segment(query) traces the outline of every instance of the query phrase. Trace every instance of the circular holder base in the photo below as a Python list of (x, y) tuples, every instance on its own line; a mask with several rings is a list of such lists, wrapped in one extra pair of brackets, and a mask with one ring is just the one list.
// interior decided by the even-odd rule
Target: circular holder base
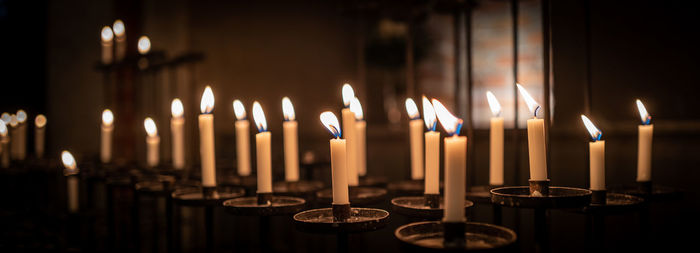
[(503, 227), (484, 223), (466, 222), (465, 241), (467, 242), (460, 248), (451, 248), (445, 247), (444, 240), (444, 223), (437, 221), (426, 221), (407, 224), (397, 228), (394, 234), (408, 249), (408, 251), (426, 250), (431, 251), (456, 251), (454, 252), (468, 251), (491, 252), (508, 251), (510, 246), (515, 242), (517, 238), (516, 234), (513, 230)]
[(359, 186), (374, 187), (383, 187), (387, 186), (387, 179), (383, 177), (364, 176), (359, 178)]
[(303, 199), (294, 197), (282, 196), (272, 196), (271, 200), (267, 204), (259, 205), (257, 196), (253, 197), (245, 197), (230, 199), (223, 202), (224, 209), (228, 212), (234, 215), (249, 216), (273, 216), (293, 214), (302, 210), (307, 202)]
[(681, 197), (683, 191), (670, 187), (663, 186), (657, 185), (652, 185), (651, 188), (651, 192), (645, 191), (638, 186), (630, 186), (612, 187), (611, 192), (630, 195), (636, 196), (655, 201), (662, 200), (672, 199)]
[(500, 186), (473, 186), (475, 187), (470, 187), (468, 191), (466, 193), (466, 198), (471, 201), (478, 203), (491, 204), (491, 195), (490, 190), (498, 187)]
[(406, 181), (394, 182), (387, 184), (387, 190), (393, 194), (397, 196), (411, 196), (422, 195), (424, 192), (424, 180), (408, 180)]
[[(373, 187), (365, 187), (362, 186), (358, 187), (349, 187), (349, 200), (353, 206), (364, 206), (376, 203), (382, 201), (386, 196), (387, 190), (379, 188)], [(332, 189), (324, 189), (316, 193), (317, 202), (324, 205), (330, 205), (332, 202)]]
[(523, 208), (543, 208), (547, 209), (566, 208), (578, 208), (590, 205), (592, 192), (586, 189), (563, 187), (549, 187), (549, 194), (541, 196), (531, 196), (529, 186), (515, 186), (513, 187), (504, 187), (496, 188), (491, 190), (491, 199), (492, 203), (504, 206)]
[(332, 208), (324, 208), (320, 209), (315, 209), (301, 212), (296, 214), (293, 218), (297, 228), (302, 231), (308, 232), (327, 233), (329, 232), (342, 233), (363, 232), (376, 230), (385, 227), (388, 221), (389, 212), (381, 209), (367, 208), (351, 208), (350, 213), (350, 218), (344, 221), (334, 221)]
[(176, 181), (176, 176), (164, 175), (158, 175), (155, 179), (142, 181), (136, 183), (134, 187), (137, 193), (160, 196), (168, 196), (175, 190), (183, 188), (191, 187), (195, 187), (199, 186), (199, 182), (195, 181)]
[(245, 189), (249, 193), (254, 195), (257, 188), (257, 179), (256, 175), (242, 176), (232, 174), (228, 174), (223, 176), (224, 177), (218, 179), (219, 185), (226, 186), (241, 187)]
[(207, 206), (220, 205), (223, 201), (243, 196), (245, 192), (242, 188), (222, 186), (218, 186), (209, 193), (209, 190), (202, 187), (189, 187), (176, 190), (171, 194), (176, 204), (187, 206)]
[(285, 196), (300, 197), (308, 200), (315, 198), (315, 193), (320, 190), (324, 187), (323, 183), (319, 181), (303, 181), (289, 182), (283, 181), (285, 182), (278, 182), (274, 183), (273, 188), (273, 192), (278, 195)]
[[(426, 197), (422, 196), (411, 196), (409, 197), (398, 197), (391, 200), (392, 208), (396, 213), (411, 217), (417, 217), (427, 219), (439, 219), (443, 217), (444, 213), (444, 201), (442, 197), (439, 198), (439, 208), (431, 208), (426, 202)], [(475, 204), (471, 201), (465, 199), (465, 209), (473, 206)]]
[(641, 207), (642, 203), (645, 202), (643, 198), (631, 195), (612, 193), (606, 193), (606, 204), (595, 204), (591, 203), (590, 205), (583, 208), (583, 212), (587, 213), (598, 214), (621, 214), (633, 211)]

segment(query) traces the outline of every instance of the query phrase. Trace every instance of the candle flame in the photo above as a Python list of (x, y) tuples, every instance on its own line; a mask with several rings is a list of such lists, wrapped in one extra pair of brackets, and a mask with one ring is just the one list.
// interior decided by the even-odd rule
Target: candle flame
[(541, 108), (540, 106), (534, 99), (527, 91), (524, 87), (519, 84), (516, 84), (517, 87), (520, 93), (524, 99), (531, 113), (533, 113), (533, 116), (536, 117), (539, 115), (539, 112)]
[(346, 83), (345, 83), (342, 88), (342, 94), (343, 102), (345, 107), (349, 107), (352, 100), (355, 96), (354, 91), (350, 84)]
[(77, 169), (76, 162), (73, 156), (69, 151), (65, 150), (63, 150), (61, 154), (61, 159), (63, 164), (66, 169), (71, 171)]
[(10, 126), (12, 127), (16, 127), (18, 125), (18, 121), (16, 115), (17, 114), (12, 114), (10, 120)]
[(436, 99), (432, 99), (432, 103), (438, 119), (440, 123), (447, 133), (448, 135), (452, 135), (454, 136), (459, 135), (462, 125), (463, 121), (452, 114), (449, 111), (441, 102)]
[(493, 117), (497, 117), (501, 115), (502, 111), (501, 106), (494, 94), (490, 91), (487, 91), (487, 97), (488, 103), (492, 112)]
[(116, 37), (121, 37), (124, 35), (125, 31), (125, 27), (123, 21), (119, 19), (117, 19), (113, 24), (113, 31), (115, 36), (116, 34)]
[(349, 109), (354, 113), (356, 120), (362, 120), (364, 119), (362, 106), (358, 98), (356, 97), (354, 97), (350, 104)]
[(175, 98), (171, 103), (171, 114), (173, 118), (181, 118), (184, 112), (183, 104), (179, 98)]
[(212, 112), (214, 105), (215, 100), (214, 97), (211, 87), (207, 85), (204, 91), (201, 99), (200, 108), (202, 114), (208, 114)]
[(22, 123), (26, 122), (27, 118), (28, 117), (26, 112), (23, 110), (21, 109), (17, 111), (16, 116), (17, 114), (17, 119), (18, 123)]
[(638, 99), (637, 98), (636, 103), (637, 107), (640, 115), (641, 121), (643, 125), (649, 125), (651, 121), (651, 117), (648, 113), (645, 107), (642, 102)]
[(102, 121), (103, 125), (107, 126), (111, 126), (113, 122), (114, 118), (112, 111), (109, 109), (105, 109), (102, 114)]
[(144, 121), (144, 126), (147, 133), (149, 137), (155, 137), (158, 135), (157, 128), (155, 123), (151, 117), (147, 117)]
[(4, 112), (0, 118), (5, 124), (9, 124), (11, 120), (11, 115), (9, 113), (5, 112)]
[(320, 114), (320, 119), (322, 123), (330, 132), (335, 138), (339, 138), (341, 135), (341, 130), (340, 125), (338, 119), (335, 114), (329, 111), (324, 112)]
[(141, 36), (138, 41), (138, 52), (142, 55), (148, 54), (151, 48), (151, 43), (150, 39), (146, 36)]
[(422, 103), (423, 109), (424, 121), (428, 130), (431, 131), (435, 131), (437, 123), (436, 115), (433, 106), (430, 101), (426, 96), (422, 96)]
[(416, 104), (412, 98), (408, 98), (405, 100), (405, 104), (406, 110), (410, 119), (415, 120), (413, 119), (418, 119), (420, 116), (418, 109)]
[(4, 137), (7, 136), (8, 130), (6, 125), (4, 121), (0, 120), (0, 136)]
[(584, 115), (581, 115), (581, 118), (593, 141), (597, 141), (601, 139), (602, 135), (602, 133), (592, 122), (589, 118)]
[(253, 113), (253, 117), (256, 124), (256, 126), (259, 132), (266, 132), (267, 130), (267, 124), (265, 115), (263, 110), (259, 102), (255, 101), (253, 104), (253, 108), (252, 109)]
[(295, 111), (293, 105), (291, 101), (288, 97), (283, 97), (282, 102), (282, 106), (284, 118), (285, 121), (294, 121), (295, 119)]
[(233, 107), (235, 115), (238, 121), (239, 120), (245, 120), (247, 116), (244, 105), (243, 104), (240, 100), (237, 99), (233, 101)]
[(41, 128), (45, 126), (47, 123), (47, 117), (42, 114), (40, 114), (35, 117), (35, 125), (37, 128)]
[(114, 35), (112, 29), (108, 26), (104, 26), (101, 31), (101, 38), (103, 42), (111, 42), (113, 38)]

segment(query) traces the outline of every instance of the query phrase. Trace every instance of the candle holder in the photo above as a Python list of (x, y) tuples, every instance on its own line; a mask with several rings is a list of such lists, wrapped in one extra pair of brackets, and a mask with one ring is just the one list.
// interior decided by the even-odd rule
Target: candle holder
[(356, 208), (350, 207), (350, 204), (338, 205), (333, 204), (331, 208), (312, 209), (295, 214), (293, 218), (297, 228), (302, 231), (308, 232), (325, 233), (342, 233), (364, 232), (376, 230), (385, 227), (388, 221), (389, 212), (381, 209), (369, 208)]
[[(436, 220), (442, 218), (444, 213), (444, 200), (439, 194), (426, 194), (423, 196), (418, 196), (398, 197), (391, 200), (392, 208), (395, 212), (406, 216), (432, 220)], [(464, 208), (467, 209), (474, 205), (473, 201), (465, 200), (465, 204)]]
[(619, 193), (641, 197), (645, 199), (654, 200), (663, 200), (674, 199), (679, 198), (682, 194), (681, 190), (670, 187), (653, 184), (652, 181), (645, 181), (643, 182), (636, 182), (636, 185), (612, 187), (611, 192)]
[(396, 196), (412, 196), (421, 195), (424, 191), (424, 180), (405, 180), (407, 181), (394, 182), (387, 184), (387, 190)]
[(285, 181), (281, 182), (275, 182), (273, 185), (273, 192), (282, 196), (286, 196), (297, 197), (302, 198), (308, 201), (313, 201), (316, 196), (316, 192), (324, 188), (324, 184), (319, 181), (308, 181), (300, 180), (302, 181), (289, 182)]
[[(365, 187), (349, 186), (349, 201), (354, 204), (358, 206), (365, 206), (377, 203), (385, 199), (388, 190), (374, 187)], [(324, 205), (328, 205), (332, 203), (333, 194), (332, 193), (332, 189), (324, 189), (316, 193), (317, 202)]]
[(263, 193), (253, 197), (241, 197), (227, 200), (223, 202), (224, 209), (228, 212), (234, 215), (247, 216), (271, 216), (286, 215), (296, 213), (302, 210), (306, 206), (306, 201), (302, 198), (286, 196), (276, 196), (271, 193)]
[(425, 251), (441, 251), (456, 252), (467, 251), (490, 252), (510, 252), (514, 250), (512, 247), (517, 239), (517, 235), (513, 230), (503, 227), (484, 223), (470, 222), (452, 222), (448, 223), (439, 221), (424, 221), (404, 225), (396, 229), (394, 234), (402, 243), (402, 247), (406, 252)]

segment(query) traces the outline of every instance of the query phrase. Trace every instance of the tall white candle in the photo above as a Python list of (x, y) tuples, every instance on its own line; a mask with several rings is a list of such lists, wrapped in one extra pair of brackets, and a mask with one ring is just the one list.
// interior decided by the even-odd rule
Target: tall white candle
[(638, 146), (637, 177), (636, 181), (641, 182), (647, 182), (651, 181), (651, 173), (652, 151), (653, 128), (653, 124), (651, 124), (651, 117), (642, 103), (638, 98), (636, 102), (639, 111), (642, 124), (638, 125)]
[(110, 163), (112, 158), (112, 133), (114, 129), (113, 122), (114, 118), (113, 114), (110, 109), (105, 109), (102, 114), (101, 135), (101, 142), (100, 157), (102, 163)]
[(250, 150), (249, 129), (249, 124), (244, 106), (239, 100), (234, 100), (233, 105), (235, 115), (237, 119), (235, 123), (236, 139), (237, 163), (237, 171), (240, 176), (249, 176), (251, 173)]
[(285, 170), (285, 180), (291, 182), (295, 182), (299, 180), (299, 164), (298, 141), (298, 124), (295, 118), (295, 113), (293, 105), (288, 97), (284, 97), (282, 100), (282, 106), (284, 118), (283, 127), (284, 148)]
[(23, 160), (26, 158), (27, 142), (27, 121), (28, 117), (27, 113), (23, 110), (18, 110), (16, 114), (17, 116), (17, 122), (18, 124), (16, 129), (17, 131), (17, 155), (16, 160)]
[(111, 64), (113, 60), (113, 39), (114, 35), (112, 29), (108, 26), (106, 26), (102, 28), (101, 33), (101, 46), (102, 44), (101, 51), (101, 62), (104, 64)]
[(530, 179), (539, 181), (547, 179), (546, 149), (545, 138), (544, 120), (536, 118), (539, 114), (541, 107), (520, 84), (517, 84), (517, 88), (527, 104), (529, 109), (533, 115), (532, 119), (527, 120), (528, 142), (530, 173)]
[(346, 140), (340, 138), (341, 136), (341, 129), (337, 117), (331, 112), (327, 111), (320, 114), (320, 119), (323, 124), (331, 133), (336, 138), (329, 141), (330, 145), (331, 161), (332, 178), (333, 204), (338, 205), (349, 204), (348, 181), (346, 154)]
[(602, 133), (585, 115), (581, 115), (582, 120), (586, 128), (591, 136), (592, 140), (589, 144), (590, 178), (590, 190), (605, 190), (605, 141), (601, 140)]
[(349, 84), (344, 84), (342, 90), (343, 102), (346, 108), (342, 109), (342, 121), (347, 149), (346, 148), (347, 155), (346, 159), (347, 163), (348, 183), (351, 186), (355, 186), (359, 185), (359, 176), (357, 166), (357, 141), (355, 123), (356, 125), (356, 117), (349, 107), (351, 102), (354, 98), (354, 92), (352, 88)]
[(115, 55), (116, 61), (121, 61), (124, 59), (126, 52), (126, 37), (125, 28), (124, 24), (122, 20), (117, 19), (113, 24), (112, 28), (114, 33), (115, 41)]
[(439, 184), (440, 172), (439, 168), (440, 144), (439, 140), (440, 136), (439, 132), (435, 131), (437, 123), (435, 112), (431, 103), (425, 96), (422, 97), (423, 113), (423, 117), (427, 130), (424, 135), (425, 141), (425, 179), (424, 194), (439, 194)]
[(148, 117), (144, 121), (144, 125), (147, 135), (146, 139), (147, 147), (147, 166), (152, 168), (153, 167), (157, 167), (159, 164), (159, 158), (160, 138), (158, 134), (156, 125), (152, 118)]
[(444, 210), (445, 208), (443, 222), (465, 222), (465, 211), (464, 207), (466, 191), (466, 164), (467, 138), (459, 135), (463, 121), (453, 115), (437, 100), (433, 98), (432, 103), (438, 119), (440, 123), (450, 137), (444, 137), (445, 153), (445, 183)]
[(37, 158), (43, 158), (45, 149), (45, 133), (46, 129), (47, 119), (43, 114), (40, 114), (35, 117), (35, 139), (34, 137), (35, 142), (34, 144), (35, 150), (35, 154)]
[(184, 110), (182, 102), (178, 98), (174, 98), (171, 104), (171, 116), (172, 114), (171, 123), (172, 147), (172, 158), (173, 168), (177, 170), (183, 169), (185, 166), (184, 126), (185, 122), (184, 115)]
[(350, 110), (354, 113), (356, 121), (355, 122), (355, 130), (357, 153), (357, 160), (356, 164), (357, 168), (358, 176), (365, 176), (367, 172), (366, 153), (366, 122), (364, 119), (364, 115), (362, 106), (358, 98), (354, 97), (350, 105)]
[(10, 124), (9, 122), (10, 130), (11, 141), (10, 144), (10, 155), (12, 160), (17, 160), (18, 158), (18, 154), (19, 134), (18, 127), (19, 125), (16, 114), (12, 114), (10, 117)]
[(424, 178), (423, 147), (423, 138), (421, 138), (421, 133), (423, 133), (423, 122), (420, 118), (420, 114), (415, 103), (412, 98), (406, 98), (405, 104), (408, 115), (410, 119), (409, 124), (409, 140), (411, 159), (411, 180), (420, 180)]
[(266, 120), (263, 109), (259, 103), (256, 100), (253, 104), (253, 115), (256, 126), (259, 132), (256, 136), (257, 185), (257, 193), (272, 193), (272, 182), (271, 159), (271, 134), (268, 130)]
[(199, 123), (200, 139), (201, 172), (202, 184), (203, 187), (216, 187), (216, 170), (214, 142), (214, 118), (212, 112), (214, 108), (214, 96), (210, 86), (206, 86), (201, 99), (200, 107), (201, 113), (198, 118)]
[(490, 150), (489, 185), (504, 185), (504, 170), (503, 166), (504, 160), (504, 153), (503, 149), (504, 145), (504, 119), (500, 116), (502, 111), (500, 104), (494, 95), (489, 90), (487, 93), (487, 99), (493, 116), (490, 120)]
[(4, 168), (8, 168), (10, 163), (9, 145), (10, 139), (9, 141), (8, 130), (4, 120), (0, 120), (0, 165)]
[[(75, 176), (69, 176), (67, 179), (67, 205), (69, 213), (76, 213), (79, 208), (79, 199), (78, 178)], [(64, 164), (66, 174), (71, 174), (78, 173), (78, 169), (74, 158), (70, 152), (64, 150), (61, 154), (62, 163)]]

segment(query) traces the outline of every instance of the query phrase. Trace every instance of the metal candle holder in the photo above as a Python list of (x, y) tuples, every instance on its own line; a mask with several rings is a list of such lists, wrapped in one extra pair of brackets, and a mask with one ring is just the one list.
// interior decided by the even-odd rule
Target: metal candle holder
[(241, 197), (227, 200), (223, 202), (224, 209), (228, 212), (234, 215), (249, 216), (272, 216), (292, 214), (301, 211), (307, 202), (301, 198), (285, 196), (276, 196), (271, 193), (260, 193), (253, 197)]
[[(444, 214), (444, 201), (442, 197), (437, 194), (427, 194), (423, 196), (398, 197), (391, 200), (392, 208), (395, 212), (406, 216), (432, 220), (436, 220), (442, 218)], [(466, 209), (474, 205), (473, 201), (465, 200), (465, 204), (464, 208)]]
[(402, 243), (402, 247), (408, 252), (422, 251), (437, 252), (458, 252), (467, 251), (490, 252), (509, 252), (513, 250), (512, 246), (517, 238), (516, 234), (513, 230), (503, 227), (484, 223), (468, 222), (453, 222), (449, 223), (438, 221), (424, 221), (404, 225), (396, 229), (394, 234)]
[[(357, 186), (349, 186), (349, 201), (355, 205), (360, 206), (365, 206), (377, 203), (385, 199), (387, 194), (387, 190), (382, 188)], [(324, 189), (316, 193), (317, 202), (321, 204), (326, 205), (331, 204), (333, 196), (332, 195), (332, 189)]]
[(273, 192), (282, 196), (289, 196), (302, 198), (308, 201), (314, 200), (316, 196), (316, 192), (320, 190), (324, 187), (323, 183), (319, 181), (308, 181), (303, 180), (299, 181), (289, 182), (287, 181), (277, 182), (273, 184)]
[(334, 233), (343, 233), (364, 232), (376, 230), (385, 227), (390, 213), (382, 209), (368, 208), (351, 208), (350, 204), (340, 205), (333, 204), (331, 208), (312, 209), (295, 214), (293, 218), (298, 229), (307, 232)]

